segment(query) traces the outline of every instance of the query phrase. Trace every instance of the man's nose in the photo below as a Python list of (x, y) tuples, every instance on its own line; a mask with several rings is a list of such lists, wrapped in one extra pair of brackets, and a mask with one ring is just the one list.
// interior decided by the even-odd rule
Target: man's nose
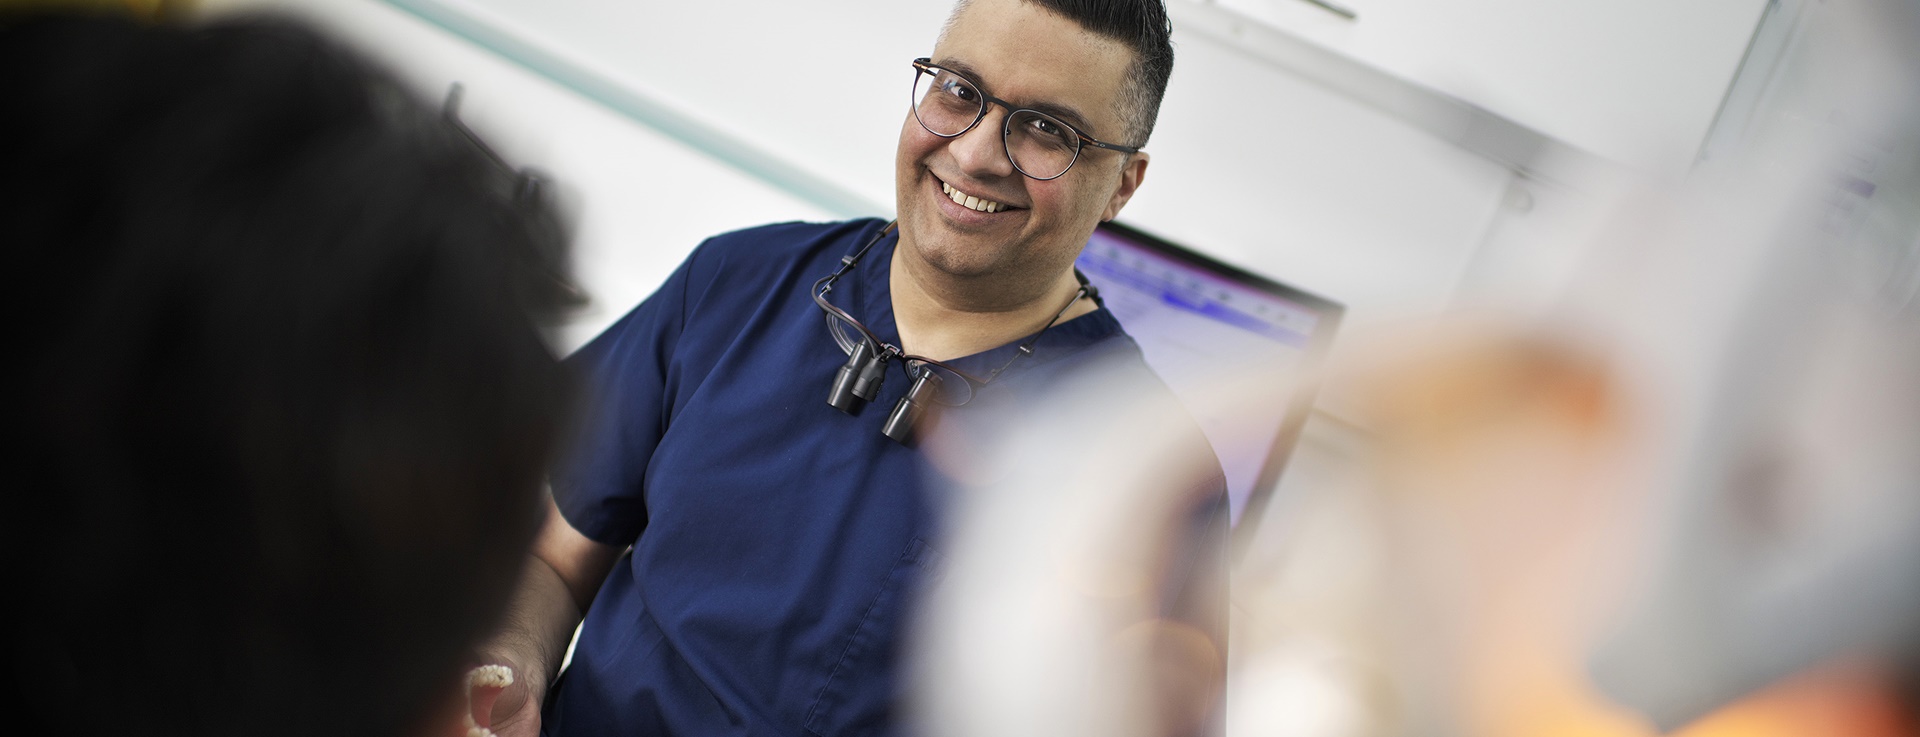
[(1003, 128), (1007, 112), (996, 106), (989, 106), (989, 110), (973, 128), (953, 139), (948, 144), (953, 157), (966, 173), (980, 177), (994, 176), (999, 177), (1011, 176), (1015, 171), (1004, 145)]

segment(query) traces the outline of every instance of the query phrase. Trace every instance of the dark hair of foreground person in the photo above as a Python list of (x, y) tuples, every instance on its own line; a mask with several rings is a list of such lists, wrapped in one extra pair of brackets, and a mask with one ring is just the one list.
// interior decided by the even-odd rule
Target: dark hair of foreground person
[(567, 305), (563, 237), (544, 205), (515, 196), (516, 176), (385, 75), (312, 32), (281, 21), (244, 21), (186, 28), (103, 18), (0, 17), (0, 151), (0, 240), (9, 263), (6, 313), (12, 325), (4, 442), (12, 504), (0, 527), (13, 567), (7, 647), (14, 690), (8, 728), (23, 734), (327, 735), (331, 737), (420, 734), (458, 706), (472, 645), (497, 625), (540, 515), (542, 474), (565, 430), (572, 385), (537, 330)]

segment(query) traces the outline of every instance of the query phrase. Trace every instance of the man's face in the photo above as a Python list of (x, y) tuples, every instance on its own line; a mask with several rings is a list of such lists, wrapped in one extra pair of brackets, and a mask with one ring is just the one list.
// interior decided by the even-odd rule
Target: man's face
[[(909, 110), (902, 128), (896, 159), (896, 185), (903, 251), (939, 271), (963, 279), (988, 278), (1010, 298), (1033, 298), (1065, 273), (1099, 221), (1115, 216), (1139, 184), (1146, 166), (1146, 153), (1129, 155), (1087, 146), (1069, 172), (1047, 182), (1028, 178), (1012, 166), (1003, 147), (1002, 126), (1008, 110), (990, 104), (983, 120), (957, 138), (941, 138), (924, 129)], [(1072, 21), (1017, 0), (974, 0), (954, 21), (932, 56), (933, 63), (968, 76), (986, 93), (1014, 104), (1049, 110), (1085, 134), (1104, 141), (1127, 144), (1119, 104), (1134, 55), (1123, 44), (1089, 34)], [(1006, 208), (989, 214), (953, 201), (948, 186), (968, 196), (1003, 204)]]

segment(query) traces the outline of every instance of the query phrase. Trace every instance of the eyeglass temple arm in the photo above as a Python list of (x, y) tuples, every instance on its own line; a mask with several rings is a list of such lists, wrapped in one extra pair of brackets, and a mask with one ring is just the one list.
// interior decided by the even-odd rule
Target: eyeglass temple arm
[(545, 183), (542, 176), (530, 169), (513, 167), (459, 118), (459, 108), (464, 96), (464, 88), (458, 81), (450, 85), (447, 97), (442, 106), (442, 118), (461, 136), (468, 141), (499, 168), (512, 173), (515, 179), (514, 198), (520, 202), (536, 202)]
[(1136, 153), (1142, 150), (1138, 147), (1133, 147), (1103, 142), (1089, 137), (1084, 134), (1079, 134), (1081, 139), (1084, 144), (1099, 148), (1117, 151), (1127, 153)]

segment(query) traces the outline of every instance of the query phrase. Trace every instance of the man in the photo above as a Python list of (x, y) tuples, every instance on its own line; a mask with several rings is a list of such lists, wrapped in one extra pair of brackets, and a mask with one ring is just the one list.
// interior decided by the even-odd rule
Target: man
[(571, 383), (535, 329), (564, 303), (565, 285), (553, 279), (566, 243), (539, 200), (437, 111), (352, 54), (295, 25), (237, 21), (199, 27), (0, 12), (0, 156), (0, 234), (17, 277), (0, 298), (18, 322), (7, 367), (4, 450), (12, 507), (0, 520), (0, 537), (14, 566), (9, 584), (9, 731), (32, 735), (353, 736), (466, 735), (464, 687), (474, 648), (498, 626), (541, 513), (541, 479), (562, 436)]
[[(542, 699), (547, 734), (884, 734), (896, 719), (894, 649), (918, 584), (939, 569), (936, 505), (927, 464), (949, 475), (966, 470), (966, 435), (992, 432), (985, 407), (1016, 407), (1099, 359), (1125, 361), (1141, 391), (1167, 392), (1139, 360), (1138, 349), (1077, 278), (1072, 263), (1097, 224), (1118, 214), (1144, 179), (1149, 157), (1143, 152), (1172, 63), (1165, 10), (1158, 1), (973, 0), (959, 4), (931, 58), (916, 62), (915, 104), (903, 121), (897, 156), (897, 231), (875, 221), (778, 225), (719, 236), (702, 245), (659, 291), (571, 359), (600, 396), (575, 458), (552, 475), (557, 508), (537, 541), (509, 629), (490, 653), (522, 674), (494, 712), (501, 734), (532, 735)], [(550, 695), (546, 684), (583, 609), (587, 613), (571, 665)], [(889, 379), (863, 397), (878, 409), (864, 412), (853, 394), (875, 377)], [(1209, 481), (1206, 508), (1219, 511), (1221, 483)], [(1225, 517), (1206, 517), (1217, 536)]]

